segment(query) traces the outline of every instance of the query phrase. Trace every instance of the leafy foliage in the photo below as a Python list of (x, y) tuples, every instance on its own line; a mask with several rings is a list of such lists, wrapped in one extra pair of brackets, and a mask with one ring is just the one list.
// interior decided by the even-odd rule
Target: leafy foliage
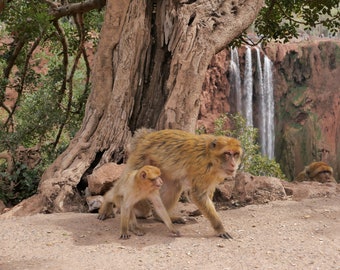
[[(51, 11), (52, 2), (36, 0), (14, 0), (5, 2), (5, 8), (0, 11), (0, 31), (3, 42), (0, 42), (0, 70), (0, 152), (7, 151), (14, 153), (19, 146), (29, 148), (39, 144), (42, 157), (41, 163), (35, 169), (30, 169), (19, 160), (14, 160), (15, 169), (11, 175), (6, 174), (6, 163), (0, 160), (0, 179), (1, 187), (0, 198), (9, 203), (14, 204), (35, 192), (43, 171), (65, 148), (80, 127), (84, 115), (85, 105), (90, 89), (90, 63), (89, 54), (93, 54), (98, 42), (98, 32), (103, 20), (103, 12), (95, 10), (85, 13), (73, 13), (66, 17), (55, 19)], [(7, 99), (10, 92), (13, 100)]]
[[(258, 133), (258, 129), (246, 125), (246, 120), (239, 114), (234, 115), (228, 114), (224, 114), (219, 117), (215, 122), (215, 127), (214, 134), (234, 137), (240, 140), (244, 153), (241, 164), (240, 169), (248, 172), (254, 175), (259, 176), (269, 176), (276, 177), (282, 179), (286, 178), (282, 172), (279, 164), (274, 161), (276, 160), (271, 160), (267, 157), (261, 155), (259, 146), (257, 142)], [(231, 120), (232, 130), (226, 130), (225, 125), (227, 120)]]
[(329, 29), (330, 32), (334, 34), (338, 31), (340, 24), (339, 1), (334, 0), (314, 1), (302, 0), (304, 1), (291, 1), (287, 0), (275, 1), (270, 1), (266, 0), (266, 6), (261, 10), (259, 18), (256, 20), (255, 25), (258, 31), (265, 36), (277, 39), (283, 39), (286, 43), (290, 38), (298, 36), (297, 30), (299, 25), (303, 25), (305, 30), (310, 30), (318, 24), (320, 24)]
[(1, 21), (5, 23), (7, 28), (16, 33), (21, 33), (20, 38), (23, 40), (33, 40), (44, 32), (50, 27), (50, 22), (48, 21), (52, 18), (48, 14), (48, 10), (43, 2), (38, 0), (33, 0), (31, 1), (13, 1), (9, 2), (7, 7), (1, 15), (2, 15)]
[[(340, 28), (340, 2), (337, 0), (325, 0), (315, 1), (303, 0), (299, 1), (283, 0), (278, 1), (270, 0), (266, 0), (265, 5), (261, 10), (254, 24), (254, 32), (258, 35), (260, 39), (254, 43), (259, 44), (259, 42), (265, 43), (273, 40), (281, 42), (287, 42), (293, 38), (298, 38), (301, 32), (309, 33), (318, 26), (321, 26), (328, 35), (334, 35), (338, 33)], [(248, 38), (247, 31), (244, 31), (239, 38), (234, 40), (232, 46), (238, 46), (244, 42), (251, 44), (255, 42)]]
[(15, 169), (13, 173), (9, 174), (5, 172), (4, 163), (0, 167), (0, 198), (5, 204), (10, 206), (17, 204), (24, 199), (31, 196), (36, 193), (38, 185), (40, 180), (40, 176), (43, 171), (41, 166), (31, 169), (27, 168), (24, 164), (17, 164)]

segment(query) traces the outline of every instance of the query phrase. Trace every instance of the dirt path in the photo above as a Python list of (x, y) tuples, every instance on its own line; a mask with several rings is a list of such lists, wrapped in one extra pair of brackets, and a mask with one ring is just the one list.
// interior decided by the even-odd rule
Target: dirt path
[(130, 240), (118, 240), (119, 218), (110, 219), (103, 222), (96, 219), (96, 214), (67, 213), (13, 218), (4, 218), (0, 216), (0, 270), (32, 269), (37, 270), (75, 269), (90, 270), (123, 269), (181, 269), (298, 269), (340, 269), (340, 195), (332, 198), (322, 198), (305, 200), (300, 202), (292, 201), (278, 201), (263, 205), (253, 205), (238, 209), (219, 212), (225, 225), (233, 236), (234, 240), (225, 240), (215, 237), (208, 221), (202, 217), (198, 217), (196, 222), (178, 226), (182, 234), (180, 238), (170, 237), (164, 225), (150, 220), (141, 221), (148, 232), (144, 237), (133, 236)]

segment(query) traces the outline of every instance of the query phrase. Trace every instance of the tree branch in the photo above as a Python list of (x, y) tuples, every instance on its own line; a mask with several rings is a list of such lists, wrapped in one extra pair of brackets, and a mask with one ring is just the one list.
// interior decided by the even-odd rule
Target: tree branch
[(106, 4), (106, 0), (89, 0), (78, 3), (73, 3), (60, 6), (57, 6), (54, 2), (47, 0), (42, 0), (51, 6), (51, 10), (50, 15), (52, 15), (54, 19), (58, 19), (65, 16), (74, 15), (78, 13), (84, 13), (90, 11), (94, 9), (99, 9), (103, 8)]
[(79, 36), (79, 44), (76, 56), (75, 57), (74, 62), (72, 66), (71, 71), (66, 81), (69, 85), (68, 90), (68, 100), (65, 115), (65, 117), (59, 128), (59, 130), (54, 143), (53, 146), (53, 150), (55, 150), (57, 145), (58, 144), (64, 128), (66, 124), (69, 119), (70, 113), (71, 115), (73, 92), (73, 81), (74, 75), (76, 71), (78, 63), (83, 51), (85, 39), (85, 31), (83, 19), (83, 15), (84, 14), (81, 13), (74, 15), (74, 20), (76, 24), (78, 30)]
[(35, 50), (38, 46), (39, 45), (43, 35), (41, 35), (33, 42), (32, 46), (26, 56), (25, 64), (24, 65), (21, 73), (21, 77), (19, 86), (16, 90), (16, 91), (18, 94), (16, 100), (9, 116), (5, 123), (5, 127), (7, 125), (12, 118), (17, 108), (19, 103), (20, 103), (21, 97), (23, 93), (26, 79), (29, 65), (29, 62)]
[(62, 73), (63, 79), (62, 84), (59, 90), (58, 96), (58, 105), (60, 106), (62, 102), (63, 97), (66, 90), (67, 84), (67, 76), (69, 59), (68, 54), (68, 46), (64, 31), (57, 20), (56, 20), (52, 22), (58, 34), (58, 38), (62, 46), (63, 64), (63, 68)]

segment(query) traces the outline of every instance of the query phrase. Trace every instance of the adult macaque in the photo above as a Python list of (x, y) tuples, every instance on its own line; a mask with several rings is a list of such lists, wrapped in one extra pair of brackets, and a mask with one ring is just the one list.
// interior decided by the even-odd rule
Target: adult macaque
[(316, 181), (321, 183), (332, 182), (336, 182), (333, 176), (333, 169), (327, 163), (323, 162), (319, 161), (321, 162), (314, 162), (305, 167), (305, 169), (297, 175), (297, 176), (294, 180), (299, 182), (306, 181)]
[[(126, 173), (140, 168), (146, 165), (152, 165), (160, 168), (164, 183), (160, 191), (161, 197), (165, 207), (170, 212), (178, 201), (183, 190), (188, 189), (192, 200), (197, 206), (203, 215), (209, 219), (213, 228), (220, 237), (228, 239), (232, 238), (226, 231), (212, 201), (212, 196), (217, 185), (229, 176), (235, 176), (237, 170), (239, 165), (242, 152), (240, 142), (236, 139), (224, 136), (202, 135), (196, 135), (180, 130), (168, 130), (154, 131), (146, 129), (139, 129), (132, 139), (129, 148), (129, 156), (126, 166)], [(182, 219), (177, 217), (171, 217), (174, 222), (182, 221)]]
[(120, 239), (130, 239), (129, 230), (139, 236), (146, 234), (138, 224), (134, 210), (134, 207), (136, 203), (146, 199), (151, 201), (156, 212), (160, 217), (169, 229), (175, 236), (179, 236), (180, 234), (173, 225), (167, 211), (164, 206), (160, 197), (159, 190), (163, 183), (162, 179), (160, 177), (161, 173), (158, 167), (151, 166), (143, 166), (141, 169), (132, 171), (123, 175), (117, 182), (112, 189), (107, 192), (104, 196), (104, 201), (99, 210), (98, 219), (103, 220), (110, 216), (114, 217), (113, 206), (114, 205), (120, 208), (121, 220), (121, 232)]

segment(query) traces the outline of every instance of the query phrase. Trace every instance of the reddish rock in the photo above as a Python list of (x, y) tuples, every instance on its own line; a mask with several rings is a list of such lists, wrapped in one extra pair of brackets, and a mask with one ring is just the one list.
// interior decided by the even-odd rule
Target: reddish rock
[[(340, 143), (338, 139), (340, 132), (340, 88), (339, 84), (340, 68), (339, 58), (340, 48), (340, 41), (336, 40), (317, 40), (319, 41), (283, 44), (271, 44), (266, 50), (274, 64), (276, 112), (277, 116), (276, 123), (276, 132), (278, 136), (276, 140), (276, 158), (287, 176), (292, 179), (308, 164), (314, 161), (322, 161), (328, 163), (334, 170), (334, 177), (338, 180), (340, 173)], [(286, 52), (283, 57), (282, 51)]]
[(235, 185), (235, 179), (230, 179), (226, 180), (217, 186), (214, 196), (214, 201), (219, 202), (225, 202), (232, 201), (233, 197), (232, 199), (233, 192)]
[(92, 174), (87, 177), (88, 183), (88, 189), (91, 195), (101, 195), (103, 194), (113, 186), (114, 181), (118, 180), (124, 169), (125, 165), (123, 164), (119, 165), (115, 163), (107, 163), (94, 170)]
[(272, 177), (254, 176), (248, 173), (241, 172), (237, 174), (234, 180), (227, 180), (219, 185), (218, 186), (214, 195), (214, 202), (222, 202), (228, 205), (236, 205), (259, 204), (266, 203), (270, 201), (287, 199), (289, 197), (294, 200), (308, 199), (322, 197), (330, 197), (334, 196), (340, 192), (340, 184), (333, 182), (322, 183), (309, 181), (299, 182), (290, 182)]
[(235, 185), (233, 192), (233, 199), (241, 203), (265, 203), (271, 201), (285, 199), (286, 195), (285, 191), (280, 179), (272, 177), (257, 176), (253, 176), (248, 173), (239, 173), (236, 178)]
[(203, 85), (203, 91), (201, 95), (201, 105), (200, 109), (199, 118), (197, 122), (197, 128), (204, 127), (207, 131), (212, 132), (214, 127), (214, 121), (219, 117), (221, 113), (228, 112), (231, 110), (230, 105), (228, 98), (230, 95), (230, 86), (227, 77), (229, 66), (230, 54), (228, 50), (224, 50), (212, 57), (212, 61), (207, 71), (205, 81)]
[(283, 186), (280, 179), (272, 177), (254, 176), (248, 173), (241, 172), (236, 175), (235, 179), (231, 180), (227, 180), (222, 183), (218, 186), (214, 195), (214, 202), (223, 202), (227, 204), (235, 205), (258, 204), (264, 203), (275, 200), (281, 200), (286, 198), (286, 194)]
[(290, 197), (294, 200), (298, 200), (315, 198), (322, 197), (330, 197), (334, 196), (340, 192), (340, 184), (338, 184), (334, 182), (323, 183), (307, 181), (301, 182), (293, 182), (283, 181), (282, 179), (282, 183), (286, 191), (287, 195), (292, 196)]

